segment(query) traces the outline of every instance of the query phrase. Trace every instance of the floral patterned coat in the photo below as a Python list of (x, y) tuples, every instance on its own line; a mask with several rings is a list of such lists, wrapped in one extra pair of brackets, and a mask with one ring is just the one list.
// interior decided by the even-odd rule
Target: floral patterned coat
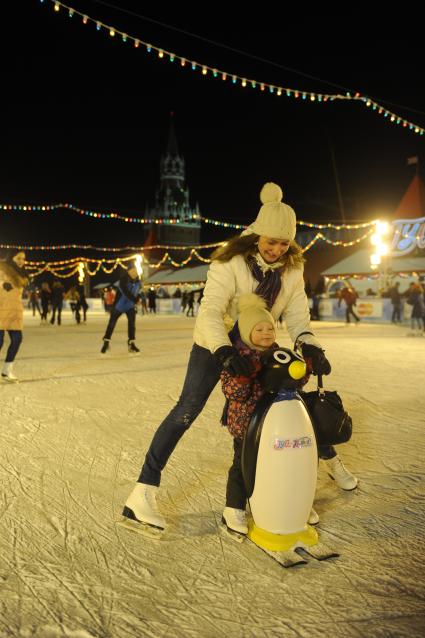
[[(233, 437), (243, 439), (251, 417), (259, 400), (263, 396), (264, 392), (257, 379), (258, 374), (262, 367), (260, 360), (261, 351), (251, 349), (239, 339), (233, 344), (239, 353), (249, 358), (253, 365), (254, 369), (249, 377), (243, 376), (233, 376), (222, 370), (221, 377), (222, 390), (228, 402), (226, 416), (226, 424)], [(272, 348), (277, 348), (278, 344), (273, 344)]]
[[(225, 408), (223, 413), (222, 424), (227, 426), (230, 433), (236, 438), (243, 439), (252, 415), (259, 400), (265, 393), (257, 379), (258, 375), (262, 368), (260, 357), (263, 352), (249, 348), (239, 337), (233, 344), (240, 354), (249, 358), (253, 365), (254, 369), (249, 377), (241, 376), (236, 377), (231, 375), (225, 371), (221, 371), (221, 382), (223, 392), (227, 400)], [(312, 367), (311, 359), (306, 359), (307, 369), (307, 373), (299, 382), (299, 390), (308, 382), (310, 378)], [(274, 350), (279, 348), (279, 344), (275, 343), (269, 348)]]

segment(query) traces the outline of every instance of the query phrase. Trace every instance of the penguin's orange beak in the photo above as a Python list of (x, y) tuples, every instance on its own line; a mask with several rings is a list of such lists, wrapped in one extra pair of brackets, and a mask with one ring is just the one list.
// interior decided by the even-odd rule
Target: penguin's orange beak
[(306, 375), (307, 369), (306, 363), (301, 361), (294, 361), (289, 365), (288, 370), (289, 374), (293, 379), (298, 380), (302, 378)]

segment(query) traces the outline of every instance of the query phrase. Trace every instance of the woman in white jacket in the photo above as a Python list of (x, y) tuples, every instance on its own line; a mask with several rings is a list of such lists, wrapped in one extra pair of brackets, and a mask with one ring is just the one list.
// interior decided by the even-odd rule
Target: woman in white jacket
[[(250, 372), (250, 363), (233, 348), (229, 331), (237, 319), (237, 305), (240, 295), (253, 291), (266, 300), (267, 306), (275, 320), (283, 314), (291, 339), (302, 348), (303, 356), (312, 358), (313, 374), (330, 374), (331, 367), (320, 344), (311, 331), (309, 309), (303, 281), (303, 259), (301, 249), (294, 240), (296, 232), (296, 216), (292, 208), (281, 201), (283, 193), (277, 184), (269, 183), (263, 187), (260, 195), (262, 206), (254, 223), (242, 233), (213, 254), (202, 301), (195, 325), (193, 346), (181, 395), (176, 405), (158, 428), (153, 438), (138, 480), (125, 505), (123, 515), (132, 520), (164, 528), (165, 520), (157, 508), (156, 493), (160, 483), (161, 473), (177, 443), (202, 410), (218, 381), (223, 368), (235, 376)], [(329, 448), (320, 457), (328, 459), (328, 471), (343, 489), (355, 489), (358, 480), (347, 471), (334, 450)]]

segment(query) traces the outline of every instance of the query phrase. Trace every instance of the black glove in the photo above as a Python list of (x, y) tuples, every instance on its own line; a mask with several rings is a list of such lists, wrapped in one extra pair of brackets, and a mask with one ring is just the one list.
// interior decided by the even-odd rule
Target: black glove
[(230, 346), (222, 346), (215, 351), (214, 355), (218, 361), (221, 368), (227, 372), (232, 376), (248, 376), (253, 372), (253, 368), (252, 364), (248, 358), (240, 355), (236, 349)]
[(314, 375), (326, 375), (330, 374), (331, 370), (331, 366), (325, 355), (323, 350), (316, 346), (309, 344), (302, 344), (301, 349), (304, 359), (310, 358), (312, 362), (312, 371)]
[(9, 291), (13, 289), (13, 286), (8, 282), (4, 282), (3, 284), (3, 288), (5, 291)]

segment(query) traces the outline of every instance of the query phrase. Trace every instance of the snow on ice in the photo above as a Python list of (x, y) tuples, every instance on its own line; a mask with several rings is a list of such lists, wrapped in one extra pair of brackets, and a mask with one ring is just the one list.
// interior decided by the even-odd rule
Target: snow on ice
[[(125, 317), (121, 318), (113, 337), (111, 354), (102, 358), (99, 351), (107, 316), (91, 314), (86, 325), (74, 326), (66, 313), (63, 326), (38, 326), (38, 321), (27, 315), (23, 344), (15, 366), (20, 384), (1, 383), (0, 466), (0, 636), (32, 638), (151, 637), (345, 637), (423, 637), (425, 622), (425, 540), (423, 530), (425, 519), (425, 380), (424, 367), (425, 339), (406, 338), (407, 328), (385, 325), (346, 326), (341, 323), (318, 322), (314, 327), (334, 367), (327, 386), (338, 389), (354, 421), (354, 438), (338, 450), (344, 462), (360, 479), (359, 489), (349, 493), (340, 491), (321, 465), (315, 507), (321, 518), (319, 529), (322, 540), (339, 552), (341, 557), (320, 563), (309, 557), (307, 565), (285, 570), (248, 541), (239, 545), (222, 532), (220, 522), (227, 473), (232, 453), (232, 439), (219, 423), (223, 399), (218, 387), (199, 418), (180, 442), (165, 471), (158, 502), (170, 525), (161, 540), (147, 538), (116, 525), (124, 502), (137, 476), (153, 432), (179, 396), (190, 348), (193, 320), (180, 316), (138, 317), (137, 342), (143, 353), (135, 359), (127, 354)], [(279, 343), (290, 346), (286, 332), (279, 330)]]

